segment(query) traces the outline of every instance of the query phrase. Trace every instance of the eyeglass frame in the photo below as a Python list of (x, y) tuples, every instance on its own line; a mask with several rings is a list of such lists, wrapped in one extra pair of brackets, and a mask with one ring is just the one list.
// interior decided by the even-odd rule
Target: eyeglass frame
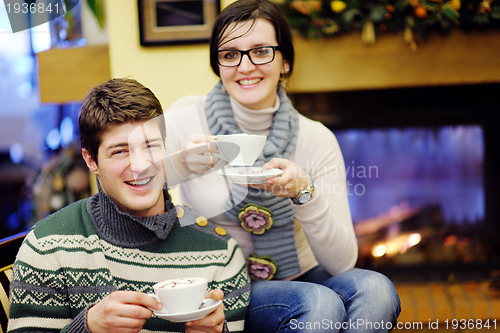
[[(220, 66), (225, 67), (236, 67), (240, 65), (242, 61), (244, 55), (247, 55), (248, 58), (252, 64), (256, 66), (261, 65), (267, 64), (273, 62), (275, 58), (276, 50), (280, 49), (279, 45), (277, 46), (261, 46), (245, 50), (232, 49), (222, 50), (218, 50), (217, 53), (217, 62)], [(257, 49), (261, 49), (259, 48), (271, 48), (273, 51), (273, 56), (271, 60), (267, 62), (258, 64), (255, 64), (252, 59), (250, 55), (250, 51)], [(235, 65), (222, 65), (219, 60), (218, 54), (221, 52), (227, 52), (229, 51), (238, 51), (241, 55), (239, 63)]]

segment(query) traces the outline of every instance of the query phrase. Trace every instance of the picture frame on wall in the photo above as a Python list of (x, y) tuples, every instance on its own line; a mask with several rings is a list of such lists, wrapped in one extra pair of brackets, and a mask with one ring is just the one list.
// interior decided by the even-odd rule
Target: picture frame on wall
[(143, 46), (189, 43), (199, 43), (208, 42), (215, 19), (220, 11), (220, 0), (138, 0), (140, 37), (140, 44)]

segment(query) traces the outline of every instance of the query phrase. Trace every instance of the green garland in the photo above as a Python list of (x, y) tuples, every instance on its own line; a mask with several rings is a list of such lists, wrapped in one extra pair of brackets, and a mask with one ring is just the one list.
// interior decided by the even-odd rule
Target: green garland
[(428, 31), (436, 30), (447, 34), (453, 27), (459, 27), (467, 31), (492, 27), (500, 27), (500, 0), (366, 0), (274, 0), (282, 9), (292, 28), (306, 38), (317, 39), (321, 37), (330, 37), (345, 32), (362, 31), (362, 41), (367, 44), (374, 43), (376, 33), (404, 31), (404, 38), (411, 46), (416, 48), (416, 43), (424, 38)]

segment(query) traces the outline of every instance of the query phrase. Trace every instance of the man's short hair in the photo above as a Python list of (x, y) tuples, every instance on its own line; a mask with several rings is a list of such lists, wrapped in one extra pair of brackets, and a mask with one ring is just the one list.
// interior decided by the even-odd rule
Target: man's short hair
[(102, 140), (103, 135), (110, 127), (126, 123), (141, 122), (156, 119), (158, 123), (163, 140), (165, 141), (166, 134), (165, 121), (163, 115), (163, 110), (159, 101), (150, 89), (133, 79), (116, 78), (93, 88), (89, 91), (84, 101), (79, 117), (79, 124), (81, 147), (87, 150), (90, 154), (93, 160), (97, 163), (98, 150)]

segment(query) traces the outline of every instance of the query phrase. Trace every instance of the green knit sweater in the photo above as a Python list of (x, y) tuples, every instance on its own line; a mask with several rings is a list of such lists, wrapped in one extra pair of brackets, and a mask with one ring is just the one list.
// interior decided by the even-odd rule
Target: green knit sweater
[[(154, 243), (138, 248), (114, 245), (100, 237), (88, 212), (87, 200), (82, 200), (65, 208), (37, 223), (28, 234), (18, 254), (15, 264), (11, 286), (9, 331), (15, 332), (28, 331), (57, 332), (88, 332), (86, 325), (86, 314), (88, 308), (115, 290), (127, 290), (151, 293), (153, 284), (162, 280), (190, 276), (207, 277), (210, 289), (221, 289), (224, 293), (225, 314), (230, 332), (242, 332), (246, 310), (250, 299), (250, 285), (242, 253), (235, 241), (227, 235), (219, 235), (212, 224), (201, 226), (194, 222), (198, 216), (189, 208), (184, 205), (180, 218), (174, 222), (166, 240), (157, 239)], [(154, 316), (143, 325), (143, 332), (185, 332), (184, 323), (174, 323)]]

